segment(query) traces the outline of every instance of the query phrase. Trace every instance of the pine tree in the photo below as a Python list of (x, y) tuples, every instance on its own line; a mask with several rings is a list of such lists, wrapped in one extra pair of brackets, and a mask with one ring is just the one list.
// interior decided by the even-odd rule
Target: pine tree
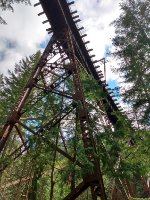
[[(67, 195), (70, 190), (74, 185), (82, 180), (82, 175), (86, 175), (93, 167), (92, 163), (88, 160), (85, 151), (82, 140), (81, 131), (78, 118), (75, 111), (65, 118), (61, 123), (44, 130), (44, 136), (45, 140), (30, 133), (22, 127), (21, 131), (28, 141), (30, 147), (28, 152), (24, 154), (16, 160), (10, 160), (9, 156), (12, 151), (22, 144), (18, 135), (15, 129), (7, 143), (7, 147), (0, 159), (0, 171), (5, 162), (9, 165), (2, 173), (0, 184), (0, 194), (2, 199), (16, 199), (17, 194), (18, 200), (27, 199), (42, 199), (47, 200), (51, 198), (60, 200)], [(108, 125), (103, 117), (102, 110), (96, 106), (96, 100), (106, 96), (95, 80), (91, 77), (82, 69), (80, 73), (86, 100), (88, 103), (88, 109), (90, 117), (90, 128), (96, 141), (97, 153), (97, 158), (100, 160), (108, 196), (111, 197), (112, 182), (115, 181), (115, 188), (119, 188), (119, 196), (122, 191), (126, 190), (124, 180), (131, 180), (135, 177), (146, 176), (149, 171), (145, 160), (149, 161), (149, 149), (147, 143), (149, 140), (144, 137), (142, 143), (138, 140), (135, 145), (128, 144), (131, 136), (130, 126), (121, 113), (116, 113), (118, 120), (114, 131), (108, 122)], [(44, 124), (54, 117), (55, 114), (62, 112), (62, 108), (68, 107), (68, 100), (57, 94), (47, 90), (40, 90), (35, 87), (30, 96), (24, 108), (23, 123), (36, 131)], [(40, 56), (40, 52), (28, 58), (24, 59), (15, 65), (15, 72), (9, 72), (9, 77), (0, 76), (0, 111), (1, 119), (0, 124), (3, 125), (5, 120), (5, 116), (9, 114), (11, 108), (17, 100), (25, 84), (31, 76), (32, 71), (36, 65)], [(76, 158), (76, 163), (79, 159), (83, 166), (81, 169), (56, 151), (52, 144), (57, 144), (62, 149)], [(67, 91), (73, 91), (73, 80), (68, 78), (63, 86)], [(79, 199), (91, 199), (90, 191), (86, 191)], [(25, 119), (30, 117), (38, 120), (29, 121)], [(138, 132), (135, 132), (135, 139), (139, 137)], [(80, 104), (75, 108), (80, 110)], [(86, 149), (91, 151), (93, 149)], [(143, 134), (147, 135), (144, 131)], [(40, 86), (41, 82), (38, 85)]]
[(14, 71), (12, 71), (8, 70), (8, 76), (0, 75), (0, 115), (3, 116), (0, 120), (0, 126), (2, 126), (11, 110), (9, 109), (13, 108), (14, 105), (18, 99), (20, 94), (20, 92), (25, 85), (29, 78), (32, 71), (36, 65), (40, 57), (41, 53), (39, 52), (36, 53), (28, 58), (23, 59), (17, 64), (15, 64), (15, 66)]
[(130, 105), (131, 105), (137, 117), (137, 120), (149, 126), (150, 124), (150, 62), (149, 58), (150, 52), (150, 24), (149, 26), (150, 18), (149, 14), (150, 10), (150, 2), (147, 0), (126, 0), (120, 4), (122, 12), (118, 19), (117, 19), (112, 23), (115, 25), (116, 35), (113, 39), (113, 44), (116, 48), (114, 55), (119, 61), (119, 67), (117, 70), (123, 78), (125, 83), (129, 85), (123, 91), (122, 93), (124, 101)]

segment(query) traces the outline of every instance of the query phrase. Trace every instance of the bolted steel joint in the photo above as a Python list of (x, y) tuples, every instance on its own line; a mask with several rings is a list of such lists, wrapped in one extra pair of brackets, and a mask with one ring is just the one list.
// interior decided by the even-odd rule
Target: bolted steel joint
[(82, 96), (80, 92), (76, 92), (78, 93), (73, 94), (73, 100), (76, 101), (82, 101)]
[(31, 81), (30, 79), (26, 86), (26, 88), (31, 88), (35, 86), (36, 82), (36, 80), (35, 79), (31, 79)]
[(13, 111), (10, 117), (8, 118), (7, 123), (10, 124), (14, 124), (18, 121), (20, 117), (20, 113), (16, 112), (18, 111)]

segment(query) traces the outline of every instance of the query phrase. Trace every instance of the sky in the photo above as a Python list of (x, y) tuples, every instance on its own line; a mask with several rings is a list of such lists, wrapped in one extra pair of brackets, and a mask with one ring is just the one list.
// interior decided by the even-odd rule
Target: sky
[[(39, 50), (43, 50), (46, 44), (50, 37), (46, 32), (46, 28), (51, 26), (47, 23), (43, 25), (42, 21), (47, 20), (45, 15), (38, 16), (37, 14), (42, 11), (41, 6), (34, 7), (33, 4), (38, 2), (33, 0), (31, 2), (31, 6), (20, 5), (18, 4), (14, 4), (14, 12), (6, 11), (8, 12), (0, 12), (2, 17), (7, 21), (7, 25), (0, 25), (0, 73), (7, 75), (8, 69), (13, 71), (15, 64), (20, 60), (25, 57), (33, 54)], [(87, 34), (86, 40), (90, 40), (89, 48), (94, 49), (92, 54), (96, 55), (95, 59), (100, 59), (104, 57), (108, 51), (111, 51), (112, 47), (112, 42), (111, 40), (114, 35), (114, 27), (109, 24), (119, 16), (120, 12), (119, 4), (120, 0), (75, 0), (75, 5), (71, 6), (71, 10), (77, 10), (81, 20), (83, 20), (77, 25), (86, 27), (83, 32)], [(109, 62), (107, 62), (106, 67), (106, 75), (108, 83), (111, 83), (113, 79), (113, 84), (115, 87), (118, 83), (118, 75), (112, 74), (111, 68), (116, 65), (116, 61), (112, 60), (108, 58)], [(101, 65), (101, 69), (103, 70), (103, 65)]]

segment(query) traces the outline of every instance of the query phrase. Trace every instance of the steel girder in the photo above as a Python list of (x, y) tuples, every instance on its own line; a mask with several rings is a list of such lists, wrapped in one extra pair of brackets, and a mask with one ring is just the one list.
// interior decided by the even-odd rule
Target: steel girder
[[(85, 149), (91, 148), (93, 149), (93, 153), (86, 152), (88, 159), (93, 163), (94, 167), (93, 173), (83, 177), (83, 182), (78, 185), (76, 185), (74, 189), (65, 199), (76, 199), (83, 191), (89, 187), (91, 187), (91, 191), (93, 199), (97, 199), (97, 190), (101, 195), (101, 199), (103, 200), (107, 199), (103, 182), (102, 173), (101, 173), (99, 160), (94, 156), (96, 153), (96, 148), (94, 139), (90, 129), (89, 128), (90, 121), (87, 107), (87, 103), (85, 98), (82, 84), (80, 78), (80, 67), (82, 67), (92, 76), (93, 76), (107, 96), (96, 103), (103, 108), (107, 119), (112, 125), (116, 125), (117, 118), (112, 113), (119, 110), (118, 109), (107, 89), (106, 83), (101, 80), (101, 75), (96, 71), (95, 66), (96, 61), (92, 61), (81, 35), (71, 16), (71, 12), (65, 0), (61, 1), (57, 0), (53, 1), (48, 1), (42, 0), (41, 3), (44, 10), (52, 27), (53, 35), (42, 56), (33, 72), (20, 97), (12, 111), (2, 131), (0, 142), (0, 151), (3, 151), (4, 147), (8, 140), (10, 134), (15, 128), (23, 144), (10, 154), (8, 157), (15, 161), (20, 156), (24, 154), (25, 151), (29, 151), (30, 147), (28, 139), (24, 137), (18, 126), (34, 135), (34, 137), (39, 137), (46, 143), (58, 152), (77, 165), (82, 168), (83, 164), (77, 161), (65, 151), (61, 149), (52, 142), (47, 139), (44, 132), (51, 131), (51, 128), (56, 126), (71, 113), (75, 110), (78, 103), (80, 103), (82, 108), (78, 113), (78, 118), (79, 118), (82, 137)], [(59, 95), (67, 100), (63, 101), (63, 109), (49, 120), (48, 119), (37, 128), (31, 126), (32, 122), (32, 116), (28, 116), (28, 123), (23, 123), (22, 120), (29, 109), (35, 106), (42, 100), (44, 105), (44, 98), (50, 93), (55, 95)], [(74, 87), (74, 91), (68, 91), (62, 90), (63, 85), (68, 78), (72, 79)], [(7, 161), (0, 168), (2, 172), (8, 165)], [(35, 90), (37, 94), (35, 96), (34, 92)], [(40, 95), (41, 93), (45, 95)], [(41, 117), (39, 113), (39, 118)]]

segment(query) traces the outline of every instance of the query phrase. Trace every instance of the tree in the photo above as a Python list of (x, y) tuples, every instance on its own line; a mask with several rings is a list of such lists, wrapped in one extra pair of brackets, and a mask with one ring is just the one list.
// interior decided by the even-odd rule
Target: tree
[[(29, 5), (30, 4), (30, 0), (0, 0), (0, 7), (2, 10), (3, 11), (9, 10), (13, 12), (14, 11), (13, 4), (16, 3), (24, 3), (25, 5)], [(6, 22), (0, 15), (0, 24), (6, 24)]]
[(114, 57), (118, 59), (118, 67), (114, 70), (123, 78), (124, 86), (122, 89), (122, 95), (124, 102), (128, 104), (132, 108), (130, 115), (132, 121), (136, 119), (139, 126), (136, 126), (136, 131), (131, 131), (134, 136), (130, 141), (131, 148), (129, 150), (124, 146), (123, 155), (126, 151), (127, 155), (125, 157), (126, 159), (120, 162), (121, 173), (126, 171), (126, 177), (130, 177), (131, 182), (137, 182), (137, 195), (138, 196), (144, 197), (144, 194), (141, 195), (138, 193), (141, 189), (141, 181), (139, 181), (141, 176), (148, 177), (149, 169), (147, 161), (149, 161), (147, 154), (149, 151), (149, 130), (145, 130), (141, 131), (140, 129), (149, 129), (150, 125), (150, 86), (149, 82), (150, 72), (150, 63), (149, 59), (150, 47), (150, 40), (149, 36), (150, 28), (149, 24), (150, 18), (149, 12), (150, 8), (150, 3), (146, 0), (124, 0), (120, 5), (122, 11), (118, 19), (117, 19), (112, 23), (115, 27), (116, 36), (113, 39), (113, 44), (117, 50), (113, 53)]
[[(17, 132), (14, 128), (13, 131), (0, 158), (0, 172), (5, 163), (8, 164), (2, 174), (0, 181), (0, 194), (2, 199), (16, 199), (16, 194), (18, 199), (55, 199), (62, 200), (76, 184), (82, 181), (82, 177), (93, 170), (93, 165), (86, 156), (85, 149), (83, 145), (80, 123), (78, 113), (81, 108), (81, 104), (58, 94), (58, 90), (74, 93), (74, 88), (73, 81), (71, 77), (66, 78), (65, 83), (54, 73), (51, 74), (46, 71), (39, 76), (46, 75), (43, 79), (38, 78), (38, 84), (35, 84), (30, 96), (24, 106), (22, 118), (22, 123), (36, 131), (41, 130), (35, 134), (29, 131), (25, 127), (20, 127), (21, 133), (26, 139), (30, 148), (27, 153), (25, 152), (18, 158), (14, 160), (10, 155), (16, 148), (22, 144)], [(101, 163), (102, 171), (104, 175), (104, 180), (108, 196), (111, 197), (112, 186), (112, 182), (115, 182), (115, 189), (118, 188), (120, 197), (124, 196), (120, 193), (129, 193), (124, 183), (126, 179), (132, 180), (135, 177), (139, 177), (142, 175), (146, 175), (149, 170), (146, 165), (145, 160), (149, 161), (149, 149), (145, 143), (141, 143), (131, 146), (128, 141), (132, 134), (129, 123), (124, 118), (121, 113), (114, 113), (118, 118), (116, 126), (114, 130), (104, 115), (105, 111), (104, 107), (98, 108), (97, 101), (105, 98), (105, 94), (102, 89), (94, 79), (86, 73), (84, 69), (80, 69), (80, 75), (89, 114), (89, 127), (96, 141), (97, 157)], [(0, 76), (0, 114), (1, 116), (0, 125), (4, 125), (5, 115), (9, 114), (10, 110), (19, 97), (23, 87), (30, 77), (40, 57), (40, 52), (23, 60), (16, 64), (14, 72), (9, 72), (9, 77)], [(59, 123), (55, 123), (54, 116), (60, 115), (68, 111), (68, 103), (70, 106), (70, 101), (75, 103), (74, 110)], [(58, 153), (53, 144), (55, 144), (74, 158), (75, 162), (70, 161), (64, 156)], [(52, 92), (49, 88), (54, 89), (46, 85), (44, 80), (50, 80), (51, 79), (58, 84), (58, 89)], [(68, 73), (68, 65), (64, 64), (65, 68), (58, 68), (56, 72), (61, 74)], [(79, 199), (91, 199), (91, 195), (90, 191), (86, 191)], [(82, 168), (75, 163), (79, 161), (83, 164)], [(86, 148), (86, 151), (93, 151), (93, 148)], [(48, 129), (43, 128), (48, 122)], [(135, 132), (135, 137), (138, 137), (138, 132)], [(27, 120), (30, 118), (34, 120)], [(44, 87), (41, 91), (42, 86)]]
[(136, 116), (137, 120), (145, 125), (150, 126), (150, 82), (149, 84), (150, 76), (150, 63), (149, 59), (150, 49), (150, 37), (149, 39), (150, 27), (149, 23), (150, 21), (150, 17), (149, 13), (150, 9), (150, 2), (147, 0), (124, 0), (120, 5), (122, 12), (118, 19), (114, 21), (116, 35), (113, 39), (113, 44), (116, 48), (114, 55), (119, 61), (119, 67), (115, 70), (120, 73), (121, 77), (123, 77), (124, 83), (128, 85), (122, 92), (124, 102), (125, 102), (131, 105)]
[(9, 76), (3, 76), (1, 73), (0, 78), (0, 115), (4, 117), (0, 119), (0, 127), (3, 125), (7, 117), (14, 105), (18, 99), (20, 95), (20, 93), (23, 87), (24, 87), (28, 80), (32, 71), (36, 65), (40, 57), (41, 53), (39, 52), (36, 53), (28, 58), (23, 59), (17, 64), (15, 64), (15, 67), (14, 72), (9, 70), (8, 71)]

